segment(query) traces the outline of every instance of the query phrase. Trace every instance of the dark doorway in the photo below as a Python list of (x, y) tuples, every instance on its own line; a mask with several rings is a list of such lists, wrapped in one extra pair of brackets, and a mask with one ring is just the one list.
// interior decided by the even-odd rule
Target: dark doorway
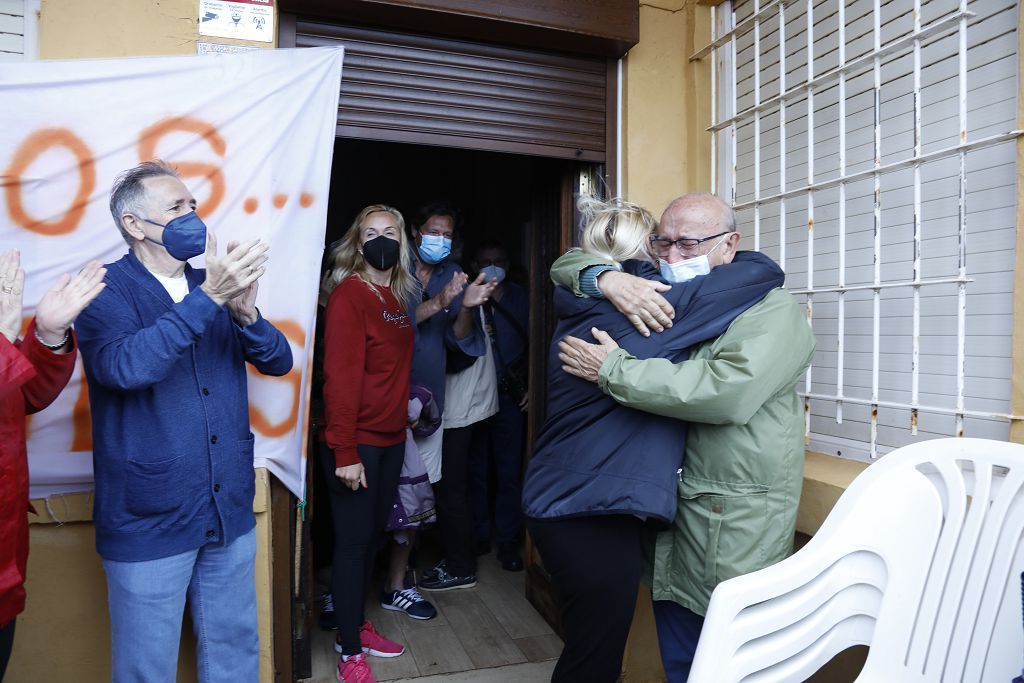
[(543, 202), (543, 193), (558, 198), (558, 176), (565, 162), (543, 158), (488, 152), (371, 141), (340, 139), (335, 144), (326, 240), (328, 245), (344, 233), (359, 210), (371, 203), (384, 203), (400, 209), (408, 224), (413, 221), (416, 209), (421, 203), (439, 198), (449, 199), (464, 211), (462, 261), (468, 261), (476, 244), (485, 239), (497, 239), (505, 244), (513, 263), (526, 267), (529, 261), (531, 230), (559, 231), (557, 212), (541, 225), (535, 225), (535, 199)]
[[(465, 214), (454, 257), (468, 273), (475, 246), (488, 239), (504, 243), (510, 258), (509, 280), (530, 289), (530, 374), (531, 398), (527, 440), (529, 445), (543, 421), (546, 400), (544, 393), (548, 346), (553, 329), (549, 266), (570, 243), (574, 221), (574, 198), (580, 187), (580, 176), (595, 176), (596, 164), (513, 154), (352, 139), (336, 139), (325, 241), (326, 249), (346, 232), (356, 214), (368, 204), (384, 203), (398, 208), (410, 226), (420, 204), (440, 197), (455, 203)], [(313, 521), (311, 544), (304, 544), (302, 568), (302, 626), (298, 626), (294, 641), (295, 672), (299, 678), (310, 674), (312, 637), (315, 630), (314, 566), (323, 563), (313, 561), (331, 548), (330, 530)], [(556, 603), (532, 547), (527, 552), (527, 595), (549, 623), (556, 621)], [(327, 501), (314, 476), (309, 476), (313, 513)], [(308, 474), (319, 470), (311, 459)]]

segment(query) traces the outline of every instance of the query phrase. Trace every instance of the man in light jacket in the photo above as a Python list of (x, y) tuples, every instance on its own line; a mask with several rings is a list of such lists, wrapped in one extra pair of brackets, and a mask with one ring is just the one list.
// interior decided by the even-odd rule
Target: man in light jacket
[[(676, 365), (665, 359), (638, 360), (619, 348), (608, 335), (598, 334), (599, 345), (569, 337), (562, 343), (560, 356), (564, 371), (592, 382), (625, 406), (691, 422), (685, 460), (678, 485), (678, 506), (673, 528), (657, 535), (652, 554), (653, 574), (651, 582), (660, 648), (666, 673), (671, 683), (686, 682), (712, 590), (719, 582), (781, 561), (792, 551), (804, 463), (804, 412), (795, 388), (810, 362), (816, 342), (805, 315), (791, 294), (780, 288), (739, 316), (722, 335), (693, 349), (690, 359)], [(674, 200), (664, 213), (651, 245), (668, 280), (683, 281), (733, 260), (740, 239), (732, 209), (713, 194), (689, 194)], [(611, 269), (611, 264), (576, 251), (560, 257), (551, 268), (553, 281), (573, 288), (577, 295), (606, 296), (641, 332), (660, 331), (671, 324), (672, 309), (657, 292), (663, 285)]]

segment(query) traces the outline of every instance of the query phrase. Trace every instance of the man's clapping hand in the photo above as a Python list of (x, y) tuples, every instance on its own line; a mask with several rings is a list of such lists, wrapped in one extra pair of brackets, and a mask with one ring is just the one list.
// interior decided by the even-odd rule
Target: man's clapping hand
[(269, 245), (258, 239), (229, 245), (228, 251), (223, 258), (217, 256), (217, 241), (213, 232), (209, 230), (206, 254), (206, 279), (201, 287), (206, 294), (218, 305), (227, 304), (232, 315), (238, 323), (244, 326), (255, 321), (256, 317), (255, 307), (256, 283), (266, 270), (265, 265), (268, 259)]

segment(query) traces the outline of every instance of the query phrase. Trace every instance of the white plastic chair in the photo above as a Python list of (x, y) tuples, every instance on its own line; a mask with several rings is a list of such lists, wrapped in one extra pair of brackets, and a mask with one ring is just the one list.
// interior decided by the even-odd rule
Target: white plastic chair
[(857, 682), (909, 683), (951, 681), (1008, 683), (1021, 672), (1024, 643), (1022, 624), (1021, 573), (1024, 567), (1024, 446), (998, 441), (950, 438), (921, 442), (895, 450), (867, 468), (843, 494), (817, 534), (799, 552), (774, 566), (723, 582), (714, 590), (689, 680), (693, 683), (804, 681), (837, 653), (853, 645), (869, 645), (869, 655)]

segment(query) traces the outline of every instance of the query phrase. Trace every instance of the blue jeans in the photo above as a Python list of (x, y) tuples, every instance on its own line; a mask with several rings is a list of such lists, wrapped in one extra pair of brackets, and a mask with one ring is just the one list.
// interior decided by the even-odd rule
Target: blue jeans
[(704, 618), (690, 610), (674, 602), (666, 600), (653, 601), (653, 608), (661, 656), (668, 683), (686, 683), (688, 678), (702, 629)]
[(256, 537), (253, 529), (227, 546), (211, 544), (189, 552), (155, 560), (136, 562), (103, 561), (107, 580), (112, 642), (112, 683), (175, 683), (183, 612), (187, 594), (196, 641), (198, 680), (203, 683), (257, 682), (259, 672), (259, 649), (254, 572)]

